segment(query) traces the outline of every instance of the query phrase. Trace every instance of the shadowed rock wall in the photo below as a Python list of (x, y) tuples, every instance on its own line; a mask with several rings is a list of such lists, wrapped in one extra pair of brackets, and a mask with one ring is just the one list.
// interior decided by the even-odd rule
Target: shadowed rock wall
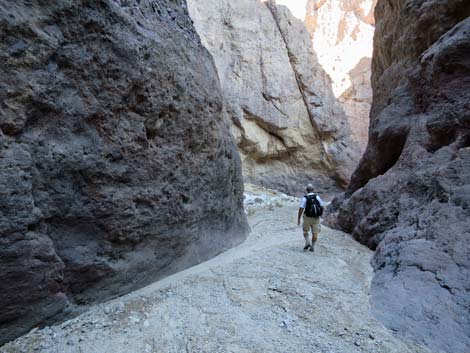
[(58, 319), (73, 312), (79, 305), (105, 299), (144, 285), (165, 275), (204, 260), (242, 241), (248, 232), (242, 204), (243, 189), (239, 156), (222, 113), (222, 98), (215, 68), (209, 53), (203, 48), (189, 18), (184, 1), (152, 1), (85, 0), (81, 1), (0, 1), (0, 214), (0, 344), (26, 331), (36, 324)]
[(226, 111), (233, 123), (232, 127), (241, 155), (245, 180), (250, 182), (292, 193), (303, 192), (306, 182), (312, 182), (318, 190), (333, 191), (346, 186), (359, 158), (360, 153), (352, 139), (346, 116), (331, 91), (331, 82), (319, 64), (313, 50), (310, 37), (304, 23), (293, 17), (286, 7), (276, 5), (274, 1), (242, 0), (238, 1), (218, 0), (189, 0), (188, 4), (191, 16), (204, 44), (214, 57), (224, 95)]
[(347, 193), (341, 198), (334, 201), (335, 217), (331, 217), (338, 227), (353, 234), (356, 239), (377, 250), (373, 262), (376, 272), (372, 285), (372, 303), (374, 312), (389, 328), (438, 350), (455, 353), (469, 351), (470, 346), (470, 152), (470, 3), (465, 0), (440, 1), (436, 0), (379, 0), (375, 13), (376, 19), (372, 81), (374, 96), (367, 150), (353, 176)]

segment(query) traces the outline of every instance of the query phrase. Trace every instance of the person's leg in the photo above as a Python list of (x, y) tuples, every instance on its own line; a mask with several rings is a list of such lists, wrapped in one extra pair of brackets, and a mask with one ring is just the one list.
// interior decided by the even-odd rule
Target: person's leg
[(315, 243), (317, 239), (317, 233), (315, 231), (313, 225), (312, 228), (312, 239), (310, 249), (311, 252), (315, 251), (314, 250)]
[(317, 234), (316, 232), (312, 232), (312, 245), (314, 245), (316, 243), (317, 239)]
[(308, 223), (308, 221), (304, 216), (303, 223), (303, 233), (305, 241), (304, 251), (305, 250), (306, 250), (310, 247), (311, 247), (309, 239), (309, 235), (308, 233), (310, 226)]
[(305, 242), (304, 250), (306, 250), (310, 247), (311, 247), (309, 240), (309, 234), (304, 232), (304, 236)]
[(318, 234), (320, 230), (320, 221), (319, 219), (315, 219), (311, 226), (312, 234), (312, 241), (310, 249), (310, 251), (314, 252), (314, 247), (318, 237)]

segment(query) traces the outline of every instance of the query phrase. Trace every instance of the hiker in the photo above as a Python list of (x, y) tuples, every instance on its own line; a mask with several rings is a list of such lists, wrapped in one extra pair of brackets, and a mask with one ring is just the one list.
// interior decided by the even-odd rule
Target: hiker
[[(315, 243), (317, 240), (318, 233), (320, 232), (320, 217), (323, 213), (323, 209), (324, 203), (321, 199), (319, 195), (313, 192), (314, 189), (312, 184), (308, 184), (306, 189), (308, 193), (302, 198), (298, 212), (298, 218), (297, 225), (300, 226), (301, 219), (302, 215), (304, 216), (303, 221), (303, 231), (305, 242), (304, 251), (309, 250), (313, 253)], [(309, 238), (309, 233), (310, 228), (312, 232), (312, 239), (311, 244)]]

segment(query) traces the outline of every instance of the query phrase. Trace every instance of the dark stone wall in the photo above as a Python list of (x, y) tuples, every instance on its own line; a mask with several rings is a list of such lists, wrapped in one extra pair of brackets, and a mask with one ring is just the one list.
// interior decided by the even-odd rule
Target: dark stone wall
[(440, 1), (436, 0), (379, 0), (375, 13), (376, 21), (372, 80), (374, 97), (372, 106), (368, 148), (352, 178), (348, 191), (333, 202), (333, 212), (330, 221), (376, 251), (373, 263), (376, 272), (372, 285), (372, 302), (374, 313), (391, 329), (406, 337), (410, 337), (437, 350), (455, 353), (469, 351), (470, 339), (470, 86), (470, 2), (463, 0)]
[(0, 344), (17, 336), (35, 325), (60, 319), (77, 311), (81, 306), (127, 292), (168, 274), (204, 260), (242, 241), (248, 230), (242, 205), (243, 189), (239, 156), (223, 115), (220, 88), (212, 58), (202, 46), (187, 13), (185, 2), (180, 0), (16, 1), (0, 0), (0, 205)]

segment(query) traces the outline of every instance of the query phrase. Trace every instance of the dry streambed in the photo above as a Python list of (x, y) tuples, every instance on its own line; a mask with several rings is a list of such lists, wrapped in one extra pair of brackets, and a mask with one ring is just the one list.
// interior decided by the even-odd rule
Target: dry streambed
[(272, 202), (267, 208), (264, 202), (257, 201), (259, 208), (252, 207), (249, 216), (252, 233), (245, 243), (209, 261), (169, 277), (150, 286), (92, 308), (80, 316), (58, 325), (34, 331), (0, 348), (0, 353), (27, 352), (110, 352), (345, 352), (396, 352), (428, 352), (410, 342), (401, 341), (379, 323), (372, 315), (369, 308), (369, 288), (372, 272), (369, 262), (371, 251), (357, 243), (343, 233), (324, 228), (314, 254), (302, 251), (303, 239), (299, 228), (295, 227), (296, 207), (293, 201)]

